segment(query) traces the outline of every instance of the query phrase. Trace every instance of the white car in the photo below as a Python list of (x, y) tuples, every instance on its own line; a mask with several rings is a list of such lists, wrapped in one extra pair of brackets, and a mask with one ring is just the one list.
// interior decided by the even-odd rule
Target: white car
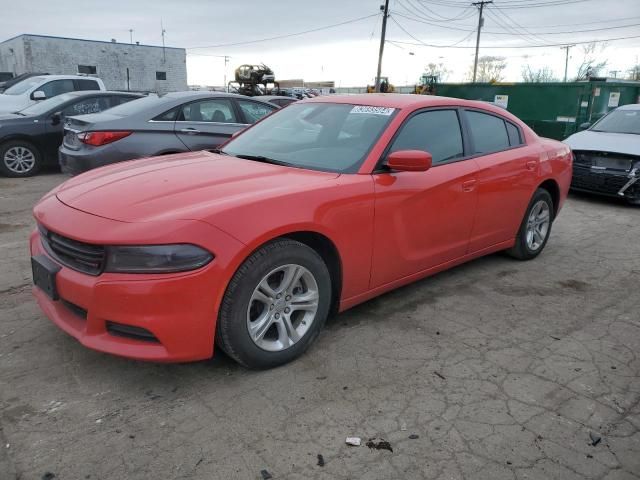
[(104, 83), (99, 78), (75, 75), (42, 75), (28, 78), (15, 84), (9, 88), (0, 95), (0, 113), (11, 113), (20, 111), (42, 100), (54, 97), (61, 94), (75, 91), (96, 90), (106, 90)]
[(610, 112), (588, 128), (565, 139), (564, 143), (570, 146), (574, 153), (573, 173), (571, 189), (585, 191), (622, 198), (633, 204), (640, 204), (640, 144), (640, 104), (630, 104), (619, 107)]

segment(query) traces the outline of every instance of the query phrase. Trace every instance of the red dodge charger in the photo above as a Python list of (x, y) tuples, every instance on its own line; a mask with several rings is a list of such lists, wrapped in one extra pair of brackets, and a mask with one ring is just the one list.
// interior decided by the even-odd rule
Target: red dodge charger
[(88, 348), (132, 358), (157, 361), (190, 361), (212, 357), (215, 344), (247, 368), (267, 368), (288, 362), (302, 354), (317, 337), (328, 315), (351, 307), (377, 295), (480, 256), (504, 250), (520, 261), (535, 258), (545, 247), (553, 223), (567, 195), (571, 178), (572, 152), (562, 143), (541, 138), (509, 112), (486, 103), (431, 96), (377, 94), (322, 97), (295, 103), (275, 113), (236, 136), (215, 153), (200, 152), (137, 160), (100, 168), (69, 180), (46, 195), (34, 208), (37, 228), (30, 237), (35, 296), (46, 316)]

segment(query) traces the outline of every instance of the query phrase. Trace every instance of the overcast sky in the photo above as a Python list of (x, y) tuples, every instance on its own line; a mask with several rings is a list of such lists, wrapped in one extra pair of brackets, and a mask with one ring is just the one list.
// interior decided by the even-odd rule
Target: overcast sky
[[(133, 28), (133, 40), (146, 44), (161, 44), (161, 19), (166, 31), (166, 46), (186, 47), (189, 84), (223, 85), (225, 55), (231, 56), (227, 72), (231, 76), (234, 68), (243, 63), (265, 63), (272, 67), (278, 79), (333, 80), (340, 86), (363, 85), (374, 82), (382, 18), (378, 10), (383, 0), (279, 0), (270, 2), (262, 0), (114, 0), (106, 1), (31, 0), (27, 2), (11, 2), (11, 8), (3, 8), (0, 18), (0, 41), (22, 33), (40, 34), (128, 42)], [(501, 55), (507, 59), (506, 81), (521, 81), (521, 66), (529, 63), (533, 68), (550, 67), (559, 79), (564, 75), (564, 51), (557, 46), (538, 48), (490, 48), (495, 47), (572, 43), (618, 37), (640, 36), (640, 0), (494, 0), (487, 10), (481, 42), (481, 55)], [(396, 85), (413, 84), (427, 63), (444, 63), (451, 72), (447, 81), (463, 81), (473, 60), (474, 48), (432, 48), (421, 44), (474, 47), (478, 15), (476, 9), (462, 0), (390, 0), (391, 17), (388, 24), (387, 38), (395, 43), (386, 43), (382, 72)], [(640, 38), (608, 42), (598, 55), (609, 62), (605, 73), (614, 70), (624, 71), (640, 61)], [(345, 22), (353, 22), (307, 34), (241, 45), (227, 45), (295, 33)], [(574, 75), (583, 55), (581, 45), (571, 48), (569, 76)]]

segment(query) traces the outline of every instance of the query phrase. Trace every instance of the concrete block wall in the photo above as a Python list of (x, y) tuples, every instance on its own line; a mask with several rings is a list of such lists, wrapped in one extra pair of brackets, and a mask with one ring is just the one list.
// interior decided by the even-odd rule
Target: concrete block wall
[[(92, 41), (30, 35), (23, 35), (0, 44), (0, 71), (13, 71), (17, 74), (33, 71), (40, 71), (52, 74), (78, 74), (78, 65), (96, 66), (97, 70), (96, 76), (102, 79), (109, 90), (127, 90), (127, 67), (129, 71), (129, 89), (135, 91), (151, 91), (160, 93), (187, 90), (186, 51), (182, 49), (119, 43)], [(156, 71), (166, 72), (166, 80), (156, 80)]]

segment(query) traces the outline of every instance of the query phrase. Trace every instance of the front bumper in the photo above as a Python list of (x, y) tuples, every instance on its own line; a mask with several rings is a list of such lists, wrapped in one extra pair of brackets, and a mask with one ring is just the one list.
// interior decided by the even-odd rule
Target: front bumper
[[(192, 361), (209, 358), (213, 355), (215, 329), (218, 309), (231, 271), (230, 259), (243, 245), (210, 225), (196, 221), (176, 221), (172, 232), (168, 234), (166, 243), (204, 239), (206, 243), (217, 243), (216, 250), (210, 245), (201, 245), (215, 253), (216, 258), (206, 266), (191, 272), (171, 274), (121, 274), (105, 273), (95, 276), (85, 274), (67, 267), (48, 254), (43, 247), (37, 230), (30, 235), (31, 255), (46, 255), (62, 267), (56, 276), (56, 285), (60, 298), (56, 302), (35, 286), (34, 295), (41, 309), (50, 320), (88, 348), (133, 359), (169, 362)], [(57, 200), (54, 195), (40, 202), (35, 211), (36, 219), (49, 229), (85, 242), (100, 243), (121, 243), (126, 230), (134, 241), (137, 237), (133, 230), (147, 229), (149, 238), (156, 238), (158, 228), (167, 231), (167, 225), (160, 226), (151, 221), (146, 225), (127, 224), (90, 215), (68, 207)], [(151, 339), (133, 335), (122, 335), (111, 328), (114, 324), (152, 333)]]
[(623, 196), (617, 194), (627, 183), (630, 179), (627, 172), (622, 171), (604, 170), (595, 170), (590, 167), (573, 164), (573, 173), (571, 185), (572, 189), (625, 199), (632, 201), (640, 200), (640, 181), (626, 189)]

